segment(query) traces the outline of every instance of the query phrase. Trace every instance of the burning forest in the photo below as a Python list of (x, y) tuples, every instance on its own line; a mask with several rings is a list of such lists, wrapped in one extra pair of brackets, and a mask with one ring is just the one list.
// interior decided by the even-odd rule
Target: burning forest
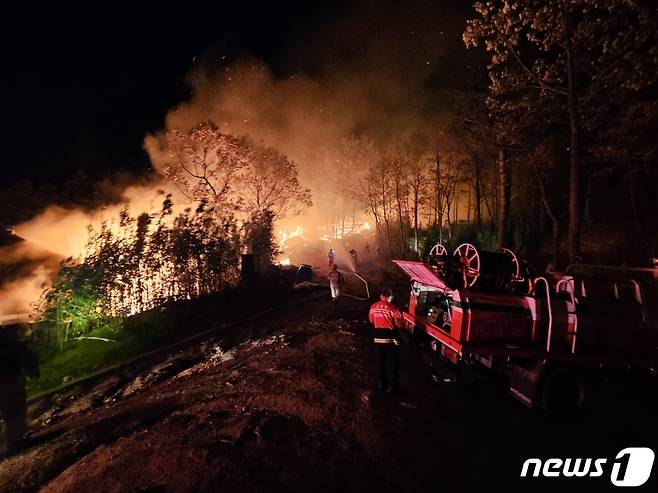
[(658, 12), (654, 1), (410, 1), (404, 5), (386, 0), (313, 5), (297, 1), (248, 6), (217, 3), (81, 6), (10, 7), (11, 33), (29, 33), (6, 54), (10, 84), (0, 195), (0, 491), (260, 491), (425, 491), (439, 486), (462, 492), (493, 484), (501, 488), (574, 488), (588, 481), (597, 491), (616, 486), (656, 487), (653, 459), (658, 445), (653, 419), (658, 400), (658, 217), (656, 211), (658, 100)]

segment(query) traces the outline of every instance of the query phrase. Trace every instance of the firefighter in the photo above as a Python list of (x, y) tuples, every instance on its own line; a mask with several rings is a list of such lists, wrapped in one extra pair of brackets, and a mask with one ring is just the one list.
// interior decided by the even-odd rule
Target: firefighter
[(0, 412), (5, 423), (5, 443), (8, 456), (16, 451), (27, 429), (27, 409), (25, 385), (25, 377), (39, 378), (39, 370), (36, 357), (19, 338), (18, 328), (17, 324), (4, 327), (0, 327)]
[(329, 268), (331, 269), (335, 262), (336, 255), (334, 250), (332, 249), (330, 249), (328, 255)]
[(355, 271), (357, 270), (357, 253), (355, 249), (351, 249), (349, 252), (351, 257), (352, 263), (354, 265), (352, 265)]
[(391, 288), (384, 288), (380, 293), (379, 300), (372, 305), (369, 312), (369, 320), (374, 326), (374, 342), (378, 348), (380, 360), (379, 365), (379, 378), (378, 387), (388, 394), (394, 394), (398, 388), (399, 358), (399, 341), (398, 330), (402, 325), (402, 316), (399, 310), (392, 304), (393, 296)]
[(335, 303), (340, 295), (340, 291), (344, 283), (344, 279), (343, 274), (339, 272), (336, 264), (333, 264), (329, 272), (327, 277), (329, 281), (330, 285), (332, 301)]
[(467, 256), (462, 256), (459, 258), (460, 266), (459, 264), (460, 278), (459, 289), (466, 289), (469, 285), (469, 279), (468, 277), (470, 265), (470, 261)]

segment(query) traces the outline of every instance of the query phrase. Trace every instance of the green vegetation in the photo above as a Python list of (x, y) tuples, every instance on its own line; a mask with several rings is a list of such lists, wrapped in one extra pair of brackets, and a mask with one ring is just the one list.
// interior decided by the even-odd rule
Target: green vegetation
[(39, 303), (43, 319), (33, 332), (32, 342), (41, 364), (41, 379), (29, 383), (28, 390), (31, 395), (48, 390), (182, 339), (206, 328), (206, 324), (192, 323), (200, 320), (194, 310), (202, 312), (214, 311), (216, 307), (208, 304), (207, 299), (218, 305), (218, 294), (237, 286), (240, 277), (239, 264), (241, 247), (257, 256), (259, 270), (264, 273), (269, 271), (277, 251), (273, 235), (273, 215), (268, 211), (253, 214), (240, 230), (236, 218), (227, 214), (218, 214), (203, 201), (195, 209), (187, 208), (175, 216), (170, 195), (164, 198), (161, 210), (155, 214), (143, 213), (134, 218), (124, 209), (117, 220), (103, 223), (99, 230), (90, 229), (86, 251), (81, 258), (64, 260), (54, 284), (45, 291)]
[(139, 355), (162, 346), (186, 335), (185, 333), (175, 333), (162, 324), (162, 309), (156, 309), (125, 319), (108, 320), (105, 324), (98, 323), (82, 336), (75, 338), (70, 337), (64, 344), (53, 340), (53, 326), (50, 322), (40, 324), (33, 335), (34, 349), (39, 357), (41, 376), (38, 380), (30, 380), (27, 385), (28, 394), (32, 395), (52, 389), (70, 381), (92, 374), (98, 371), (121, 363)]
[(195, 298), (217, 292), (236, 284), (239, 278), (238, 266), (240, 243), (240, 236), (236, 220), (231, 216), (224, 215), (217, 217), (212, 209), (202, 202), (193, 210), (189, 207), (173, 218), (173, 202), (168, 194), (163, 202), (161, 211), (154, 215), (143, 213), (136, 217), (131, 216), (127, 210), (122, 211), (117, 221), (103, 223), (99, 230), (90, 229), (86, 252), (81, 259), (66, 259), (53, 285), (43, 294), (41, 308), (45, 321), (55, 328), (60, 349), (70, 339), (88, 335), (92, 331), (103, 331), (108, 324), (114, 331), (120, 324), (117, 319), (155, 308), (171, 301)]

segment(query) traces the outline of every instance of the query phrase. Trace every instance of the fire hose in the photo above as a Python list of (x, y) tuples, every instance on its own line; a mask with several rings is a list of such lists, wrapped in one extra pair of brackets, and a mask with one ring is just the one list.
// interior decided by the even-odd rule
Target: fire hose
[(359, 279), (365, 284), (366, 294), (367, 295), (365, 298), (345, 293), (342, 295), (361, 301), (367, 301), (370, 299), (370, 295), (368, 282), (355, 271), (354, 270), (354, 275)]

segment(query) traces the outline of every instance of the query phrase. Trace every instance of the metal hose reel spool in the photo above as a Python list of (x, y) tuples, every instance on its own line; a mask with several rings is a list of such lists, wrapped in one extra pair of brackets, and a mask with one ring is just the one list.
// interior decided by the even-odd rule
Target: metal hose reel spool
[(520, 270), (520, 264), (516, 255), (512, 250), (504, 248), (496, 252), (486, 251), (477, 251), (473, 245), (465, 244), (469, 247), (460, 246), (469, 258), (477, 256), (472, 262), (477, 262), (470, 267), (477, 270), (477, 276), (468, 286), (473, 286), (477, 282), (478, 289), (500, 292), (512, 292), (514, 288), (514, 283), (519, 280)]
[(464, 274), (464, 282), (468, 288), (473, 287), (484, 290), (500, 292), (512, 292), (516, 281), (520, 280), (520, 263), (516, 255), (511, 249), (503, 248), (496, 252), (486, 251), (479, 251), (473, 244), (465, 243), (456, 248), (453, 255), (457, 261), (461, 263)]
[(447, 257), (447, 251), (445, 247), (441, 244), (437, 242), (431, 249), (429, 253), (430, 258), (436, 258)]
[(514, 266), (514, 277), (515, 279), (519, 279), (520, 269), (519, 261), (515, 253), (511, 250), (503, 247), (498, 250), (499, 253), (503, 253), (507, 255), (511, 260)]
[(437, 243), (429, 250), (428, 263), (454, 287), (464, 289), (475, 287), (484, 290), (503, 292), (512, 292), (515, 282), (523, 280), (521, 273), (521, 266), (518, 258), (512, 250), (506, 248), (502, 248), (495, 252), (478, 250), (472, 243), (463, 243), (456, 247), (451, 256), (443, 245)]
[(446, 248), (441, 244), (437, 242), (430, 250), (428, 257), (428, 263), (439, 273), (443, 275), (445, 274), (446, 264), (448, 260), (448, 253)]
[(480, 255), (475, 246), (469, 243), (463, 243), (454, 250), (453, 255), (461, 265), (463, 271), (465, 287), (472, 287), (477, 281), (480, 275), (480, 268), (481, 266)]

